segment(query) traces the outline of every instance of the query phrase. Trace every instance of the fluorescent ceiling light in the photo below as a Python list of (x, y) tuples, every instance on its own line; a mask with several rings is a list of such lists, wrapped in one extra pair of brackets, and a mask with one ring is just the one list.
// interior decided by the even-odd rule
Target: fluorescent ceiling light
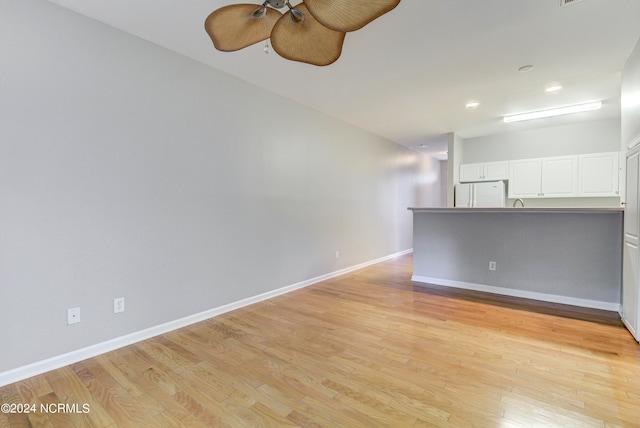
[(504, 117), (503, 119), (505, 123), (544, 118), (587, 111), (597, 110), (602, 107), (601, 101), (563, 107), (526, 113), (518, 114)]

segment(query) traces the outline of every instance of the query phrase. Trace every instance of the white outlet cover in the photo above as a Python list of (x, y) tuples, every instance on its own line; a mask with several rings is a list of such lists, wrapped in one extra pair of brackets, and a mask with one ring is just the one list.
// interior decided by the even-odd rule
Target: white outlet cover
[(78, 307), (76, 308), (69, 308), (67, 311), (67, 317), (68, 325), (74, 324), (80, 322), (80, 308)]
[(123, 297), (119, 298), (115, 298), (113, 304), (113, 312), (116, 313), (124, 312), (125, 308), (125, 301)]

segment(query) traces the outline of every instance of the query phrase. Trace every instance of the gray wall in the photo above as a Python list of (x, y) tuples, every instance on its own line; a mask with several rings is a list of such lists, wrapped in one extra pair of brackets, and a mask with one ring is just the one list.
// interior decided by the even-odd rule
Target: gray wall
[[(411, 248), (412, 244), (412, 215), (405, 209), (416, 204), (437, 205), (441, 199), (438, 162), (129, 35), (40, 0), (6, 0), (0, 3), (0, 342), (0, 372), (65, 353)], [(82, 323), (66, 326), (66, 308), (80, 306)], [(126, 297), (126, 312), (113, 315), (112, 299)], [(420, 178), (426, 175), (437, 179), (428, 183)]]
[(472, 163), (523, 159), (618, 151), (620, 150), (620, 120), (616, 118), (596, 121), (583, 122), (565, 125), (465, 139), (463, 145), (464, 154), (462, 163)]
[[(618, 304), (620, 304), (622, 217), (621, 213), (602, 214), (598, 213), (564, 214), (544, 213), (476, 213), (460, 212), (416, 213), (414, 220), (414, 275), (519, 290)], [(488, 271), (489, 261), (497, 261), (497, 271)]]

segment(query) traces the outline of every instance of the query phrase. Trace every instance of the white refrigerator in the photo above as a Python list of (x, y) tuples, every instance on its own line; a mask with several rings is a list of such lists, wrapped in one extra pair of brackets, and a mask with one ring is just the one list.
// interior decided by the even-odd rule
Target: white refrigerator
[(506, 199), (505, 185), (504, 181), (496, 181), (494, 182), (462, 183), (455, 185), (455, 207), (505, 207)]

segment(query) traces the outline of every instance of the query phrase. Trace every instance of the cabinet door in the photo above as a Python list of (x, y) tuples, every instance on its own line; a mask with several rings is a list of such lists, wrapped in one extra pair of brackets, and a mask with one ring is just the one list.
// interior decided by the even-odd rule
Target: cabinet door
[(573, 197), (577, 196), (578, 161), (578, 156), (565, 156), (561, 157), (542, 158), (542, 170), (541, 197)]
[(578, 191), (580, 196), (592, 196), (596, 197), (609, 196), (619, 196), (619, 152), (580, 155), (579, 160), (579, 187)]
[(636, 339), (640, 341), (640, 333), (638, 329), (638, 314), (640, 310), (639, 303), (640, 296), (638, 271), (639, 265), (639, 257), (638, 250), (640, 225), (638, 193), (639, 189), (640, 156), (637, 149), (626, 156), (626, 201), (624, 219), (623, 277), (622, 304), (622, 319)]
[(480, 163), (475, 164), (464, 164), (460, 165), (460, 182), (471, 182), (482, 181), (484, 174), (484, 164)]
[(624, 228), (625, 240), (632, 241), (638, 244), (640, 233), (640, 202), (638, 197), (640, 173), (640, 152), (636, 151), (627, 157), (626, 162), (626, 201), (624, 213)]
[(483, 180), (485, 181), (504, 180), (508, 179), (508, 162), (491, 162), (484, 164), (484, 176)]
[(509, 198), (536, 198), (540, 197), (541, 174), (541, 159), (530, 159), (526, 160), (513, 161), (509, 163), (509, 180), (508, 189)]

